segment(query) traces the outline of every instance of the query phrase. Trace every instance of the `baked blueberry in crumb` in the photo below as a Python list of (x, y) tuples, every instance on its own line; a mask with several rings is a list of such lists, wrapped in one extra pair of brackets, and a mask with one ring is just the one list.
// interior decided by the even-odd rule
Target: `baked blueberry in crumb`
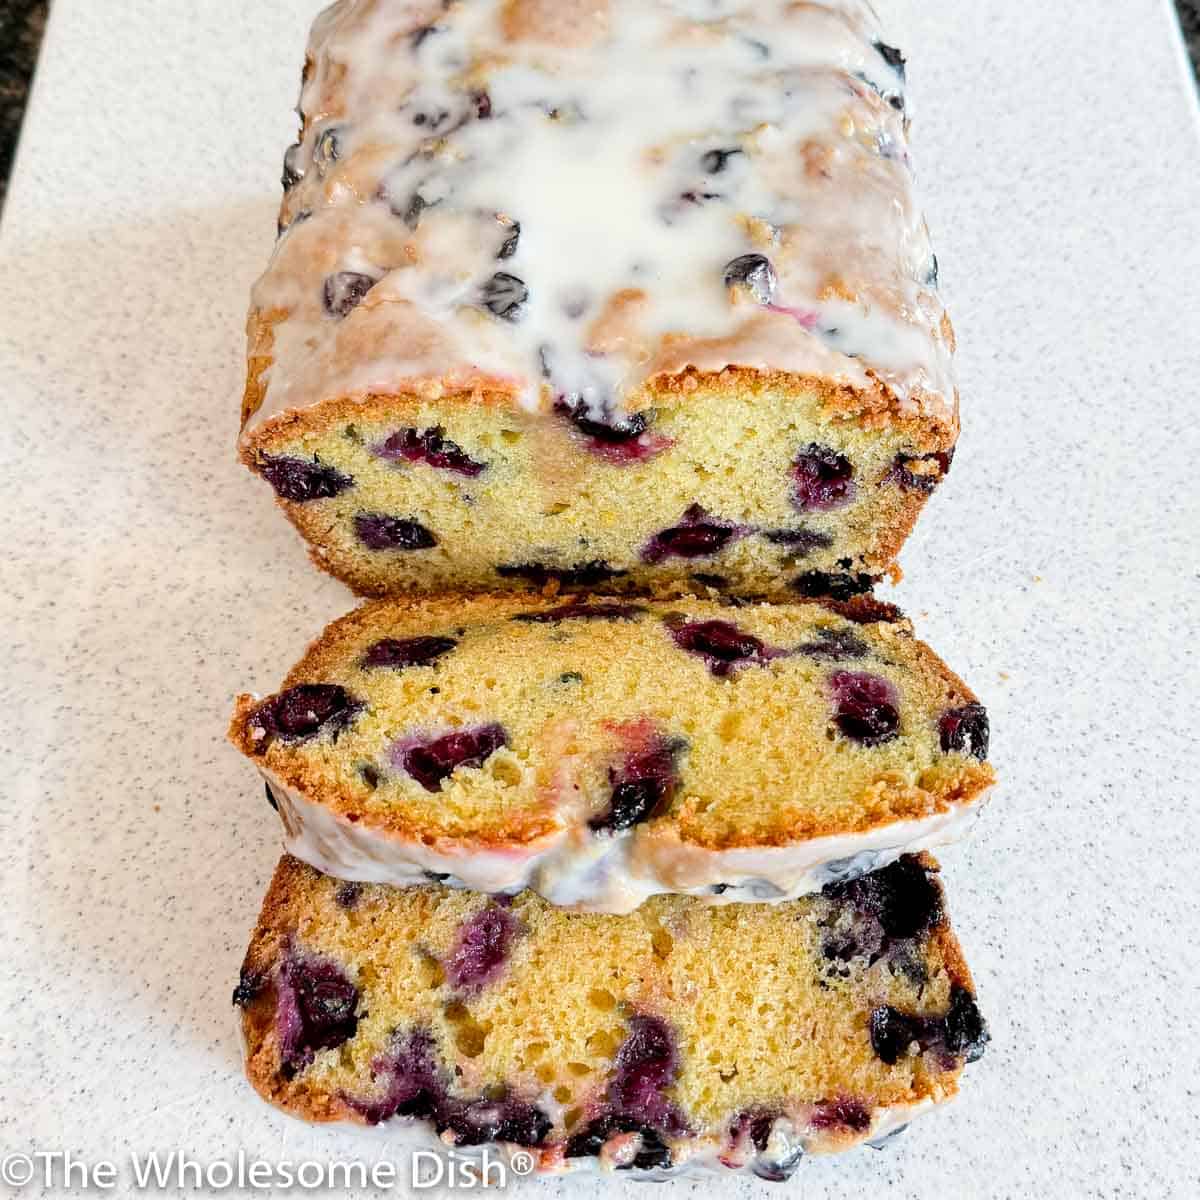
[(773, 1109), (757, 1108), (737, 1115), (731, 1126), (730, 1139), (736, 1144), (747, 1137), (757, 1153), (751, 1164), (754, 1175), (768, 1182), (785, 1182), (792, 1177), (804, 1156), (803, 1143), (778, 1134), (775, 1139), (776, 1145), (772, 1148), (772, 1136), (782, 1115)]
[(480, 294), (480, 301), (483, 307), (499, 318), (510, 321), (516, 321), (520, 319), (529, 294), (527, 287), (522, 279), (505, 272), (497, 272), (484, 284)]
[(951, 1060), (963, 1057), (966, 1062), (974, 1062), (982, 1056), (990, 1036), (974, 998), (962, 985), (954, 984), (951, 988), (950, 1007), (942, 1017), (930, 1017), (907, 1014), (889, 1005), (876, 1007), (870, 1014), (869, 1029), (871, 1044), (876, 1055), (886, 1064), (893, 1065), (916, 1043), (922, 1053), (934, 1051)]
[(459, 767), (478, 768), (495, 752), (509, 744), (507, 733), (499, 723), (458, 730), (428, 741), (404, 739), (393, 748), (391, 755), (394, 764), (408, 774), (429, 792), (438, 792), (443, 782)]
[(374, 513), (360, 513), (355, 516), (354, 523), (356, 534), (360, 542), (369, 549), (377, 551), (392, 550), (413, 551), (433, 548), (437, 543), (435, 537), (428, 529), (415, 520)]
[(553, 567), (537, 563), (499, 565), (496, 569), (498, 575), (504, 578), (522, 578), (538, 586), (543, 586), (552, 580), (568, 587), (586, 587), (625, 575), (626, 571), (614, 569), (604, 560), (592, 560), (563, 568)]
[(606, 810), (589, 821), (589, 828), (597, 832), (618, 832), (626, 830), (659, 814), (670, 801), (678, 784), (677, 759), (686, 744), (680, 739), (654, 736), (646, 746), (631, 753), (619, 768), (610, 769), (611, 798)]
[(833, 537), (828, 533), (800, 528), (796, 529), (783, 528), (765, 531), (763, 536), (772, 544), (786, 547), (795, 557), (803, 557), (815, 549), (827, 549), (833, 546)]
[(786, 651), (769, 647), (760, 639), (739, 629), (734, 623), (722, 620), (709, 620), (698, 622), (668, 622), (668, 627), (677, 645), (685, 651), (703, 658), (712, 674), (719, 678), (728, 678), (739, 665), (764, 665), (772, 659), (786, 655)]
[(317, 1051), (340, 1046), (355, 1035), (359, 1018), (356, 1012), (359, 996), (357, 988), (334, 962), (317, 958), (298, 958), (289, 956), (281, 963), (277, 985), (277, 1012), (276, 1023), (281, 1067), (286, 1077), (310, 1065)]
[(898, 695), (893, 684), (882, 677), (866, 673), (841, 671), (833, 673), (828, 680), (834, 703), (834, 722), (843, 735), (864, 746), (873, 747), (885, 744), (898, 736), (899, 726)]
[(878, 922), (884, 934), (890, 938), (913, 938), (940, 924), (944, 918), (941, 890), (932, 875), (915, 856), (905, 855), (880, 870), (849, 880), (826, 885), (821, 893), (831, 900), (851, 905), (863, 916)]
[(338, 732), (352, 721), (365, 707), (341, 685), (327, 684), (303, 684), (291, 688), (272, 697), (259, 706), (251, 716), (248, 726), (263, 746), (273, 738), (289, 742), (307, 741), (323, 733)]
[(800, 511), (828, 511), (844, 506), (853, 500), (855, 494), (854, 471), (849, 459), (832, 448), (812, 443), (796, 457), (792, 470), (792, 503)]
[(648, 415), (644, 412), (634, 412), (619, 420), (607, 421), (597, 420), (579, 396), (563, 396), (555, 402), (555, 411), (566, 418), (578, 433), (585, 438), (588, 451), (616, 466), (648, 461), (672, 446), (673, 440), (649, 432), (653, 414)]
[(364, 885), (360, 882), (352, 881), (347, 881), (340, 884), (335, 893), (335, 901), (339, 907), (348, 910), (355, 908), (361, 896)]
[(639, 1148), (632, 1161), (615, 1168), (645, 1170), (668, 1168), (672, 1165), (671, 1153), (658, 1132), (631, 1117), (613, 1113), (609, 1113), (593, 1120), (581, 1131), (573, 1135), (567, 1142), (564, 1153), (565, 1158), (598, 1157), (609, 1139), (620, 1134), (637, 1134), (640, 1139)]
[(492, 982), (502, 973), (512, 942), (518, 931), (518, 923), (511, 913), (498, 904), (488, 904), (463, 923), (459, 930), (455, 944), (444, 964), (446, 979), (453, 988), (460, 990), (478, 990)]
[(800, 575), (792, 583), (793, 589), (803, 596), (809, 598), (826, 598), (838, 601), (844, 601), (871, 591), (876, 581), (868, 574), (831, 573), (819, 571), (811, 571)]
[(403, 639), (382, 639), (368, 648), (360, 664), (365, 668), (380, 668), (399, 669), (429, 665), (455, 648), (458, 644), (453, 638), (434, 636), (419, 636)]
[(865, 657), (868, 653), (868, 646), (851, 629), (823, 627), (817, 629), (815, 640), (802, 644), (796, 648), (796, 653), (823, 661), (838, 662)]
[(552, 609), (536, 612), (516, 614), (512, 620), (523, 623), (548, 624), (574, 619), (593, 620), (631, 620), (646, 611), (643, 607), (631, 604), (600, 602), (592, 603), (580, 602), (560, 606)]
[(664, 1094), (678, 1074), (679, 1060), (670, 1028), (663, 1019), (639, 1013), (629, 1020), (629, 1032), (614, 1058), (614, 1069), (608, 1092), (609, 1103), (621, 1114), (636, 1119), (644, 1125), (667, 1134), (678, 1136), (687, 1132), (687, 1125), (678, 1109)]
[(436, 427), (420, 431), (414, 428), (400, 430), (372, 448), (372, 454), (391, 461), (421, 462), (438, 469), (451, 471), (470, 478), (478, 477), (486, 468), (486, 464), (474, 460), (456, 443), (444, 437), (444, 429)]
[(759, 304), (766, 305), (771, 303), (777, 287), (777, 276), (774, 268), (768, 259), (760, 254), (747, 254), (735, 258), (726, 265), (724, 273), (724, 283), (727, 288), (744, 288)]
[(920, 456), (896, 455), (885, 481), (896, 483), (903, 491), (917, 491), (927, 494), (932, 493), (948, 472), (953, 460), (953, 450), (946, 452), (937, 452)]
[(684, 514), (679, 525), (662, 531), (651, 538), (642, 551), (641, 559), (648, 564), (656, 564), (670, 557), (694, 558), (714, 556), (728, 545), (746, 534), (748, 530), (712, 516), (699, 505), (692, 505)]
[(343, 271), (330, 275), (325, 279), (323, 289), (323, 300), (326, 311), (329, 315), (339, 319), (344, 318), (358, 306), (377, 281), (371, 276), (356, 272)]
[(439, 1134), (445, 1129), (452, 1131), (457, 1146), (472, 1146), (487, 1143), (505, 1142), (528, 1147), (541, 1146), (553, 1128), (553, 1121), (536, 1106), (508, 1097), (497, 1100), (483, 1098), (466, 1102), (450, 1099), (438, 1117)]
[(335, 497), (354, 485), (353, 478), (318, 460), (309, 461), (292, 457), (261, 456), (258, 463), (258, 471), (271, 485), (280, 498), (297, 503)]
[(943, 713), (939, 720), (940, 747), (945, 752), (969, 754), (982, 761), (987, 757), (990, 739), (990, 724), (986, 709), (981, 704), (969, 704)]
[(345, 1095), (346, 1102), (369, 1124), (379, 1124), (395, 1116), (426, 1118), (433, 1117), (446, 1092), (437, 1063), (434, 1039), (427, 1030), (418, 1029), (394, 1036), (392, 1051), (372, 1062), (372, 1078), (382, 1085), (381, 1094), (368, 1100)]
[(261, 993), (266, 980), (261, 973), (249, 970), (243, 966), (239, 976), (239, 981), (232, 994), (232, 1004), (245, 1010)]
[(815, 1128), (823, 1130), (848, 1129), (858, 1133), (864, 1132), (870, 1128), (871, 1115), (862, 1102), (851, 1098), (841, 1098), (836, 1100), (820, 1102), (815, 1108), (810, 1118), (811, 1125)]

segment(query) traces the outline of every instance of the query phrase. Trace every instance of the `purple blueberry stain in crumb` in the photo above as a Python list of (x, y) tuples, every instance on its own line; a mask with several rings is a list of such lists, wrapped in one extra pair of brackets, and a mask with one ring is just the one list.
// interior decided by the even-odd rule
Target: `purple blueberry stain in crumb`
[(778, 283), (776, 272), (770, 261), (764, 255), (752, 253), (737, 257), (728, 263), (724, 270), (724, 283), (727, 288), (743, 288), (758, 304), (767, 305), (772, 302)]
[(261, 456), (256, 467), (281, 499), (299, 503), (335, 497), (354, 485), (354, 479), (331, 466), (316, 459), (310, 461), (288, 456)]
[(827, 1100), (816, 1104), (810, 1118), (810, 1123), (815, 1129), (826, 1130), (847, 1129), (857, 1133), (867, 1132), (871, 1124), (871, 1114), (862, 1102), (856, 1099), (845, 1097), (834, 1100)]
[(280, 965), (276, 986), (277, 998), (276, 1030), (282, 1071), (287, 1078), (310, 1065), (318, 1051), (337, 1047), (354, 1037), (357, 1030), (359, 991), (338, 965), (329, 960), (315, 957), (297, 957), (289, 954)]
[(338, 319), (344, 319), (358, 306), (377, 281), (372, 276), (357, 272), (343, 271), (332, 274), (325, 279), (323, 287), (323, 302), (328, 315)]
[(943, 752), (969, 754), (982, 761), (987, 757), (990, 740), (990, 723), (986, 709), (981, 704), (970, 704), (943, 712), (939, 720), (940, 746)]
[(512, 322), (518, 321), (522, 316), (529, 294), (526, 284), (519, 278), (506, 272), (496, 272), (483, 286), (480, 293), (480, 304), (498, 318)]
[(890, 1005), (879, 1006), (870, 1011), (869, 1034), (873, 1050), (879, 1059), (887, 1065), (893, 1065), (909, 1053), (910, 1048), (915, 1042), (921, 1053), (935, 1052), (945, 1069), (952, 1069), (959, 1058), (972, 1063), (981, 1057), (991, 1038), (973, 995), (958, 983), (951, 986), (950, 1006), (943, 1016), (924, 1016), (908, 1014)]
[(477, 478), (486, 468), (486, 464), (474, 460), (456, 443), (445, 438), (443, 428), (435, 427), (420, 431), (415, 428), (407, 428), (396, 432), (372, 448), (373, 455), (395, 462), (424, 463), (436, 469), (451, 471), (469, 478)]
[(565, 587), (587, 587), (626, 575), (627, 571), (614, 569), (605, 560), (591, 560), (566, 567), (555, 567), (539, 563), (509, 564), (498, 565), (495, 570), (500, 577), (524, 579), (540, 587), (554, 580)]
[(757, 1177), (769, 1182), (785, 1182), (792, 1177), (804, 1156), (803, 1144), (788, 1135), (779, 1126), (784, 1125), (790, 1130), (790, 1123), (786, 1123), (778, 1111), (770, 1108), (757, 1107), (738, 1114), (731, 1123), (729, 1137), (735, 1148), (747, 1139), (756, 1152), (751, 1164), (753, 1172)]
[(457, 990), (476, 991), (495, 981), (502, 973), (519, 926), (515, 917), (504, 907), (497, 904), (488, 904), (463, 923), (458, 932), (455, 943), (443, 965), (447, 982)]
[(353, 520), (357, 539), (369, 549), (375, 551), (395, 550), (412, 551), (428, 549), (437, 545), (436, 537), (417, 520), (376, 513), (358, 513)]
[(668, 627), (675, 642), (681, 649), (704, 659), (711, 673), (717, 678), (729, 678), (739, 666), (749, 665), (761, 666), (774, 659), (787, 656), (788, 651), (767, 646), (762, 640), (741, 630), (731, 622), (720, 619), (696, 622), (667, 621)]
[(662, 1018), (639, 1013), (630, 1019), (628, 1034), (615, 1056), (613, 1072), (608, 1089), (608, 1101), (617, 1112), (667, 1135), (680, 1136), (687, 1132), (687, 1124), (678, 1108), (665, 1094), (675, 1080), (679, 1067), (679, 1057), (670, 1028)]
[(792, 581), (792, 588), (802, 596), (817, 599), (831, 599), (837, 601), (845, 601), (868, 592), (874, 587), (875, 579), (868, 574), (832, 573), (820, 571), (812, 571), (802, 574)]
[(682, 739), (653, 735), (647, 744), (629, 754), (620, 765), (609, 770), (611, 793), (607, 808), (587, 823), (594, 832), (621, 832), (658, 815), (669, 803), (678, 785), (678, 758), (687, 745)]
[(516, 614), (511, 620), (523, 623), (551, 624), (569, 620), (610, 620), (627, 621), (645, 613), (646, 609), (638, 605), (617, 603), (601, 602), (591, 603), (579, 602), (564, 605), (541, 611)]
[(616, 420), (598, 420), (580, 396), (559, 397), (555, 404), (555, 411), (567, 419), (591, 453), (614, 465), (625, 465), (649, 461), (674, 445), (673, 439), (654, 434), (650, 428), (654, 413), (635, 412)]
[(844, 736), (866, 747), (877, 747), (895, 739), (899, 732), (899, 700), (895, 685), (882, 677), (863, 672), (839, 671), (829, 676), (829, 686), (834, 702), (834, 723)]
[(855, 495), (854, 470), (850, 460), (832, 448), (812, 443), (796, 457), (792, 469), (792, 489), (791, 496), (793, 504), (799, 511), (828, 511), (844, 506), (852, 501)]
[(684, 514), (679, 525), (662, 531), (652, 537), (640, 554), (644, 563), (655, 564), (672, 557), (692, 558), (709, 557), (716, 555), (730, 544), (748, 533), (748, 529), (712, 516), (699, 505), (692, 505)]
[(361, 666), (366, 669), (385, 669), (402, 670), (406, 668), (428, 666), (456, 648), (458, 644), (454, 638), (438, 636), (417, 636), (403, 639), (389, 638), (382, 639), (369, 647), (361, 660)]
[(796, 653), (823, 661), (838, 662), (863, 658), (869, 653), (868, 645), (850, 629), (842, 628), (821, 627), (816, 630), (814, 640), (802, 644), (796, 647)]
[(249, 724), (252, 735), (259, 744), (263, 745), (275, 738), (288, 742), (303, 742), (325, 733), (337, 734), (363, 710), (364, 705), (338, 684), (302, 684), (281, 692), (262, 703), (250, 717)]
[(431, 739), (409, 738), (403, 739), (394, 745), (390, 754), (393, 763), (430, 792), (439, 792), (444, 781), (459, 767), (478, 768), (495, 752), (509, 744), (508, 735), (499, 723), (457, 730)]
[(396, 1116), (423, 1118), (433, 1117), (445, 1094), (445, 1086), (438, 1068), (435, 1043), (431, 1033), (423, 1028), (394, 1036), (391, 1051), (372, 1062), (372, 1078), (381, 1086), (379, 1095), (368, 1099), (345, 1096), (346, 1101), (368, 1124), (376, 1125)]
[(832, 548), (834, 538), (829, 533), (801, 528), (794, 529), (782, 528), (765, 531), (763, 536), (772, 544), (785, 547), (796, 557), (804, 557), (814, 550)]
[(953, 458), (953, 450), (946, 452), (938, 452), (919, 456), (897, 455), (885, 479), (896, 484), (904, 491), (915, 491), (928, 494), (933, 492), (949, 471)]

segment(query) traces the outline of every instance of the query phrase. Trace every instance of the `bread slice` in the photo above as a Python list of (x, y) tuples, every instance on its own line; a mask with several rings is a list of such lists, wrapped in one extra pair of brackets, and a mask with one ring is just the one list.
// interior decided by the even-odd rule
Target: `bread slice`
[(240, 455), (271, 486), (318, 563), (364, 594), (537, 588), (543, 583), (671, 594), (716, 578), (732, 592), (772, 597), (862, 592), (888, 571), (923, 505), (949, 468), (959, 429), (953, 331), (937, 291), (937, 263), (912, 185), (903, 56), (883, 40), (866, 0), (705, 7), (666, 0), (491, 0), (389, 4), (344, 0), (319, 17), (309, 47), (300, 102), (301, 131), (285, 162), (279, 245), (251, 300)]
[(305, 1120), (420, 1127), (450, 1148), (498, 1143), (532, 1148), (541, 1171), (556, 1172), (591, 1166), (661, 1172), (693, 1164), (751, 1170), (765, 1178), (787, 1178), (805, 1154), (844, 1149), (892, 1132), (918, 1112), (955, 1096), (964, 1063), (978, 1057), (988, 1039), (967, 969), (946, 918), (936, 864), (926, 856), (905, 857), (878, 872), (787, 904), (711, 907), (686, 897), (656, 897), (633, 915), (570, 914), (527, 892), (504, 902), (434, 884), (400, 889), (338, 882), (291, 858), (282, 859), (271, 885), (236, 988), (250, 1082), (268, 1101)]
[(893, 610), (875, 603), (728, 606), (689, 597), (673, 602), (579, 601), (508, 596), (369, 603), (329, 626), (272, 697), (239, 696), (230, 738), (265, 774), (292, 854), (342, 878), (402, 885), (434, 878), (493, 893), (531, 888), (558, 904), (609, 912), (630, 911), (654, 892), (682, 892), (721, 901), (786, 899), (958, 835), (990, 782), (987, 712)]

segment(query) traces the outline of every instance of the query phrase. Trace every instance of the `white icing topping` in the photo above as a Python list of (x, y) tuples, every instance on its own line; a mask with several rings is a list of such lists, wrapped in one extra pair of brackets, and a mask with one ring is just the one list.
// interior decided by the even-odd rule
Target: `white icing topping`
[(344, 879), (401, 886), (428, 883), (433, 876), (447, 884), (490, 893), (515, 893), (529, 888), (559, 906), (588, 911), (628, 913), (657, 893), (689, 894), (717, 903), (752, 900), (777, 903), (816, 891), (829, 882), (882, 867), (903, 854), (936, 848), (965, 836), (978, 813), (978, 803), (957, 806), (925, 818), (892, 822), (865, 832), (815, 838), (789, 846), (714, 850), (648, 834), (644, 828), (589, 836), (565, 829), (525, 847), (488, 850), (469, 844), (436, 847), (400, 838), (360, 822), (353, 824), (301, 794), (264, 770), (284, 823), (286, 851), (323, 872)]
[[(737, 366), (817, 375), (859, 389), (882, 385), (899, 410), (953, 420), (955, 395), (942, 306), (930, 284), (934, 260), (912, 193), (900, 62), (880, 41), (875, 16), (864, 0), (451, 0), (340, 0), (317, 19), (301, 103), (306, 129), (288, 164), (301, 178), (286, 195), (281, 222), (289, 227), (254, 295), (253, 310), (273, 325), (272, 362), (264, 374), (265, 399), (246, 432), (279, 413), (330, 398), (406, 389), (432, 393), (481, 383), (507, 392), (533, 410), (564, 400), (608, 421), (625, 398), (654, 375)], [(747, 286), (726, 286), (727, 265), (752, 253), (769, 259)], [(330, 313), (326, 281), (345, 272), (359, 276), (351, 302)]]

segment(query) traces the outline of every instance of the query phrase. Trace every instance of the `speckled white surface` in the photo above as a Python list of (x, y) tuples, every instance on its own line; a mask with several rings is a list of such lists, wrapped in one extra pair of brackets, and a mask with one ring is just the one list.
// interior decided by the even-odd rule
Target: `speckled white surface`
[[(732, 1181), (671, 1182), (653, 1195), (1187, 1197), (1200, 1193), (1199, 804), (1195, 769), (1198, 593), (1197, 396), (1200, 361), (1200, 125), (1166, 2), (940, 3), (880, 0), (913, 62), (919, 165), (960, 342), (965, 427), (958, 460), (904, 556), (909, 577), (897, 593), (922, 632), (990, 703), (1001, 786), (972, 843), (943, 854), (957, 926), (975, 971), (995, 1040), (955, 1106), (916, 1125), (888, 1151), (806, 1163), (789, 1189)], [(91, 1160), (174, 1146), (205, 1161), (237, 1155), (323, 1159), (379, 1153), (380, 1143), (308, 1130), (261, 1106), (240, 1078), (227, 1000), (276, 851), (278, 834), (255, 776), (221, 740), (233, 692), (277, 680), (308, 636), (349, 603), (340, 586), (315, 574), (266, 494), (233, 460), (245, 295), (272, 244), (278, 173), (312, 0), (57, 0), (0, 240), (0, 556), (3, 605), (0, 967), (0, 1153), (63, 1148)], [(606, 1194), (645, 1196), (644, 1186), (618, 1182)]]

